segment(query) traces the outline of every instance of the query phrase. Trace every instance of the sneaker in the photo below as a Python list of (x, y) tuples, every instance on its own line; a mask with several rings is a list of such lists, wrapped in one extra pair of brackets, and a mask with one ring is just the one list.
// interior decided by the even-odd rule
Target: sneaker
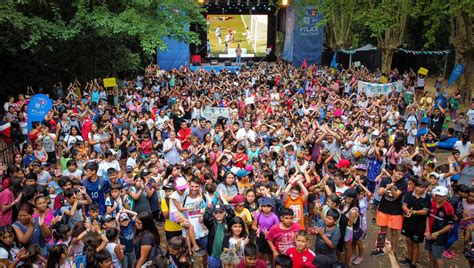
[(383, 256), (385, 255), (383, 251), (384, 250), (379, 249), (375, 249), (371, 254), (371, 256)]
[(448, 259), (452, 259), (456, 257), (452, 255), (451, 255), (447, 250), (443, 252), (442, 256)]
[(375, 225), (376, 223), (376, 219), (374, 218), (373, 217), (371, 221), (372, 225)]
[(362, 258), (364, 257), (359, 256), (355, 258), (352, 263), (355, 265), (358, 265), (362, 263), (364, 259)]
[(411, 264), (411, 260), (408, 258), (406, 258), (400, 261), (399, 262), (400, 265), (409, 265)]
[(199, 250), (193, 250), (193, 251), (197, 256), (201, 257), (205, 255), (206, 253), (206, 251), (202, 249), (197, 249)]
[(350, 259), (350, 263), (351, 263), (358, 257), (354, 255), (353, 255)]
[(452, 250), (448, 249), (449, 250), (446, 250), (449, 254), (455, 257), (458, 255)]

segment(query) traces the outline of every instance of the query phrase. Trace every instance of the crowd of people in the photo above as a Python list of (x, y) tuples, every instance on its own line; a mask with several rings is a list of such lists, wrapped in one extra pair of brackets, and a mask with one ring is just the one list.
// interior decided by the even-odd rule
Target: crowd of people
[[(105, 88), (98, 79), (82, 84), (76, 80), (66, 88), (59, 82), (48, 93), (55, 103), (42, 122), (34, 122), (29, 130), (27, 108), (29, 95), (10, 96), (3, 106), (3, 139), (13, 144), (17, 151), (12, 163), (1, 163), (0, 222), (0, 267), (192, 267), (198, 261), (205, 267), (313, 267), (326, 268), (365, 265), (364, 250), (373, 250), (371, 259), (387, 253), (392, 267), (419, 264), (422, 243), (430, 258), (430, 267), (443, 267), (445, 261), (463, 253), (472, 267), (474, 259), (474, 155), (471, 142), (474, 131), (474, 101), (465, 109), (461, 109), (462, 97), (458, 90), (448, 94), (442, 79), (438, 79), (433, 89), (425, 86), (425, 78), (409, 71), (400, 74), (396, 69), (387, 74), (369, 71), (363, 67), (331, 69), (324, 66), (296, 67), (282, 62), (262, 63), (233, 72), (191, 71), (186, 67), (168, 72), (150, 64), (137, 79), (120, 83), (120, 90)], [(358, 80), (373, 83), (403, 81), (403, 91), (371, 96), (357, 89)], [(369, 231), (378, 235), (375, 246), (364, 243)], [(452, 246), (459, 239), (465, 246), (463, 252), (453, 252)], [(399, 253), (400, 234), (405, 237), (407, 252)], [(221, 117), (206, 117), (209, 109), (220, 110)], [(454, 140), (450, 150), (439, 150), (439, 145)]]

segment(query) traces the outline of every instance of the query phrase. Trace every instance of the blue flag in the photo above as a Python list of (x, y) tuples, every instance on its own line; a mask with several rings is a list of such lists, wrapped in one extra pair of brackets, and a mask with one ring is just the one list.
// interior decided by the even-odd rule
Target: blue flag
[(32, 128), (32, 122), (42, 122), (47, 113), (51, 110), (52, 106), (52, 102), (50, 98), (47, 96), (43, 94), (37, 94), (33, 96), (28, 104), (27, 108), (28, 122), (28, 130), (29, 132)]
[(448, 87), (452, 85), (459, 76), (463, 73), (464, 69), (465, 68), (463, 64), (458, 64), (456, 65), (455, 65), (451, 73), (448, 83)]
[(330, 65), (331, 68), (337, 69), (338, 63), (336, 62), (336, 58), (337, 52), (334, 52), (334, 55), (332, 61)]

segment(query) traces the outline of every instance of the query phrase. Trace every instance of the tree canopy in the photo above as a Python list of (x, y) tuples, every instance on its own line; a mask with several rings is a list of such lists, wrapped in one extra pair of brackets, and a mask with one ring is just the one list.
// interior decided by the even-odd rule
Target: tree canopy
[(121, 74), (132, 74), (138, 70), (156, 54), (156, 50), (165, 48), (164, 37), (169, 37), (190, 43), (200, 43), (198, 34), (187, 30), (190, 24), (197, 23), (205, 27), (205, 20), (202, 14), (203, 8), (192, 0), (72, 0), (68, 1), (54, 0), (2, 0), (0, 4), (0, 54), (9, 66), (5, 66), (1, 76), (19, 75), (32, 83), (47, 81), (54, 77), (73, 80), (77, 74), (88, 78), (98, 76)]

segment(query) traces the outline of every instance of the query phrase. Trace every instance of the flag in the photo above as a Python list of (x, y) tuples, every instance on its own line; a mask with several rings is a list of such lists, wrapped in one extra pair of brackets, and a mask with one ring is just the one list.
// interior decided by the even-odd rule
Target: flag
[(2, 137), (7, 143), (11, 143), (11, 125), (9, 122), (5, 121), (0, 121), (0, 137)]
[(448, 83), (448, 87), (452, 85), (459, 76), (463, 73), (464, 69), (464, 65), (462, 64), (457, 64), (453, 69), (450, 76)]
[(337, 69), (338, 63), (336, 62), (336, 58), (337, 52), (334, 52), (334, 54), (330, 67), (336, 69)]
[(307, 68), (307, 62), (305, 58), (302, 64), (302, 67), (305, 68)]

